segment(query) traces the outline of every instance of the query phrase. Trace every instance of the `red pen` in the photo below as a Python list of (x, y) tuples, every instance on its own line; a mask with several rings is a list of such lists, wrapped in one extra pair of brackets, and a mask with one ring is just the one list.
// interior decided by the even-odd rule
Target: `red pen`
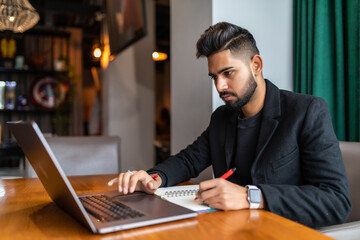
[[(226, 179), (232, 175), (236, 170), (236, 168), (233, 168), (229, 170), (224, 174), (219, 178)], [(197, 197), (193, 200), (197, 200), (199, 198)]]
[(152, 176), (153, 180), (155, 180), (157, 183), (157, 179), (158, 175), (156, 172), (156, 174)]
[(221, 176), (220, 178), (225, 179), (226, 179), (232, 175), (236, 170), (236, 168), (233, 168), (231, 169)]

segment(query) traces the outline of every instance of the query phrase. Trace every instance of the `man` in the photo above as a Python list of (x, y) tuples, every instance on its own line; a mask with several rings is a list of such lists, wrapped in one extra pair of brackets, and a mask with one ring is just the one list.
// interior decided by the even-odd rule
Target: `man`
[[(321, 98), (280, 90), (262, 75), (263, 63), (253, 37), (247, 30), (225, 22), (221, 22), (207, 29), (197, 42), (197, 57), (207, 56), (209, 75), (213, 80), (219, 94), (227, 105), (219, 107), (212, 115), (209, 126), (194, 143), (162, 163), (147, 171), (137, 171), (120, 174), (118, 178), (109, 182), (109, 186), (117, 180), (120, 193), (128, 194), (137, 190), (153, 193), (159, 186), (171, 186), (195, 177), (208, 166), (213, 165), (215, 179), (201, 182), (198, 198), (211, 207), (226, 210), (246, 209), (253, 208), (265, 209), (311, 227), (317, 227), (341, 223), (345, 221), (351, 209), (348, 184), (338, 142), (334, 133), (327, 104)], [(238, 170), (226, 180), (219, 177), (234, 166)]]

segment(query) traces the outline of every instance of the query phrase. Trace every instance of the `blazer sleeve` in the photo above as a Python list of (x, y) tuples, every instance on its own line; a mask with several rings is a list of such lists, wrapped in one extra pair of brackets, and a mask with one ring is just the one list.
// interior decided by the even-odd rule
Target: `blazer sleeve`
[(303, 180), (301, 185), (274, 184), (268, 183), (258, 185), (262, 191), (265, 201), (266, 209), (277, 214), (296, 221), (311, 227), (317, 227), (342, 223), (347, 219), (351, 209), (351, 204), (349, 194), (349, 188), (344, 166), (339, 145), (332, 126), (330, 114), (326, 102), (320, 98), (314, 98), (309, 105), (306, 112), (305, 118), (300, 128), (298, 141), (300, 158), (301, 173)]
[(168, 158), (168, 159), (152, 168), (147, 171), (150, 172), (158, 172), (162, 173), (165, 177), (165, 184), (162, 184), (162, 186), (172, 186), (188, 180), (191, 178), (197, 177), (200, 173), (202, 171), (210, 165), (209, 146), (209, 126), (195, 141), (177, 154)]

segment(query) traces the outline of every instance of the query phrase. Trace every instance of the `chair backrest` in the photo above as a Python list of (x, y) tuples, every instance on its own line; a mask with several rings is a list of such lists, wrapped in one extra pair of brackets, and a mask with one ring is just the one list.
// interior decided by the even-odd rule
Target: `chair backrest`
[[(119, 137), (111, 136), (75, 136), (77, 137), (69, 136), (64, 137), (46, 137), (50, 147), (64, 171), (66, 175), (81, 175), (104, 174), (115, 174), (120, 172), (120, 141)], [(24, 173), (24, 177), (38, 177), (28, 161), (26, 159)]]
[(352, 204), (352, 210), (347, 222), (351, 222), (356, 220), (360, 220), (360, 142), (340, 142), (340, 147), (342, 154), (350, 187), (350, 193)]

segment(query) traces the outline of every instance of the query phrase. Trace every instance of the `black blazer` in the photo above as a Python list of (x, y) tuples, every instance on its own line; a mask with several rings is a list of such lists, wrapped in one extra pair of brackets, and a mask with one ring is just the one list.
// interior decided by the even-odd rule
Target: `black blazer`
[[(333, 130), (330, 114), (326, 102), (320, 98), (279, 89), (269, 81), (265, 79), (267, 88), (255, 158), (251, 170), (253, 185), (257, 185), (262, 191), (267, 210), (311, 227), (327, 226), (344, 222), (347, 218), (351, 210), (348, 183), (338, 141)], [(237, 113), (222, 105), (213, 113), (208, 127), (195, 142), (179, 153), (153, 168), (151, 171), (158, 171), (166, 177), (166, 186), (174, 185), (197, 176), (203, 170), (212, 164), (215, 177), (219, 177), (229, 169), (231, 160), (235, 151), (237, 119)]]

